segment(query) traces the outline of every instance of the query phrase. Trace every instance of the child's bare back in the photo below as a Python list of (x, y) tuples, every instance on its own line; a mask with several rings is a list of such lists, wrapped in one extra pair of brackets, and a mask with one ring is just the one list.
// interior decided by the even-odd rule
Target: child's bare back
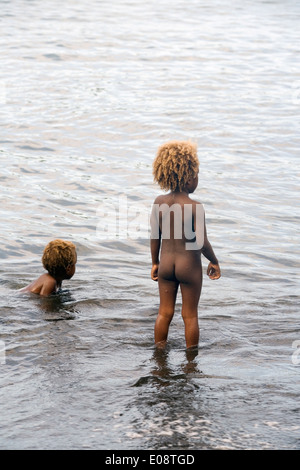
[[(156, 215), (158, 215), (159, 228), (161, 235), (161, 248), (159, 270), (159, 274), (160, 278), (168, 280), (177, 280), (178, 282), (191, 283), (203, 281), (202, 280), (201, 250), (204, 240), (202, 234), (204, 233), (203, 218), (203, 209), (201, 204), (194, 201), (184, 192), (173, 192), (166, 195), (161, 195), (154, 201), (157, 206)], [(198, 237), (196, 237), (196, 216), (198, 212), (198, 222)]]

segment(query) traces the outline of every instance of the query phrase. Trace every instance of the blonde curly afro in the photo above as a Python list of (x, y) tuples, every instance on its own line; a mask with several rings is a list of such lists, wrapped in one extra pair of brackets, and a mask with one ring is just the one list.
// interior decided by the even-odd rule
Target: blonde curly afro
[(65, 273), (66, 269), (70, 266), (76, 264), (77, 257), (76, 252), (76, 246), (71, 242), (57, 239), (52, 241), (45, 247), (42, 258), (42, 262), (45, 269), (54, 277), (61, 274)]
[(199, 169), (199, 161), (197, 155), (197, 145), (187, 141), (172, 141), (166, 143), (159, 147), (156, 157), (153, 164), (153, 171), (154, 181), (158, 183), (163, 190), (182, 191), (190, 178), (194, 178), (197, 176)]

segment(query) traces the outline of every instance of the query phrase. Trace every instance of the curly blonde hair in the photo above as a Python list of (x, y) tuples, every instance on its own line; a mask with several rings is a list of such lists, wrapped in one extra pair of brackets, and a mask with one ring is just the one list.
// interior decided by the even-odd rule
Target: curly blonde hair
[(153, 163), (153, 171), (154, 181), (158, 183), (163, 190), (182, 191), (190, 178), (194, 178), (197, 176), (199, 169), (199, 161), (197, 155), (197, 148), (196, 144), (186, 141), (172, 141), (166, 143), (159, 147), (156, 158)]
[(45, 247), (42, 258), (42, 262), (45, 269), (54, 277), (65, 273), (67, 268), (75, 264), (77, 259), (76, 250), (76, 246), (71, 242), (57, 239), (52, 241)]

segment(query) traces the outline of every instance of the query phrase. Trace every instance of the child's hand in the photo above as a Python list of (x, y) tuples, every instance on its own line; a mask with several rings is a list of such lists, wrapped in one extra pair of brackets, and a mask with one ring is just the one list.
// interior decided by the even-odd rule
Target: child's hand
[(220, 268), (218, 264), (213, 264), (210, 262), (207, 269), (207, 275), (208, 275), (210, 279), (215, 280), (220, 278), (221, 277), (221, 273)]
[(158, 272), (159, 264), (154, 264), (152, 267), (151, 272), (151, 276), (152, 280), (157, 281), (158, 281)]

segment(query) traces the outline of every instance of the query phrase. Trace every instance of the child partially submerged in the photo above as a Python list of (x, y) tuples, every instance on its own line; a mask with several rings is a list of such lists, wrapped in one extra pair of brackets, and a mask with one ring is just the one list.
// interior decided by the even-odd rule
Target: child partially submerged
[(208, 276), (212, 279), (218, 279), (221, 275), (219, 264), (207, 237), (204, 210), (202, 204), (189, 198), (189, 194), (194, 192), (198, 184), (199, 163), (196, 146), (189, 142), (175, 141), (167, 143), (159, 148), (153, 167), (154, 180), (158, 183), (163, 190), (171, 190), (168, 194), (158, 196), (154, 202), (151, 218), (151, 245), (152, 265), (151, 276), (154, 281), (158, 281), (160, 300), (159, 310), (155, 325), (155, 343), (162, 345), (167, 341), (169, 326), (173, 317), (178, 287), (180, 286), (182, 297), (182, 315), (185, 327), (185, 336), (187, 348), (198, 346), (199, 337), (198, 314), (198, 304), (200, 297), (202, 285), (202, 275), (201, 252), (210, 262), (207, 269)]
[(75, 267), (77, 260), (76, 246), (71, 242), (57, 239), (52, 241), (45, 247), (42, 258), (43, 265), (47, 272), (43, 274), (29, 285), (21, 290), (21, 292), (30, 292), (44, 296), (48, 296), (58, 291), (61, 287), (63, 280), (71, 279), (75, 272)]

